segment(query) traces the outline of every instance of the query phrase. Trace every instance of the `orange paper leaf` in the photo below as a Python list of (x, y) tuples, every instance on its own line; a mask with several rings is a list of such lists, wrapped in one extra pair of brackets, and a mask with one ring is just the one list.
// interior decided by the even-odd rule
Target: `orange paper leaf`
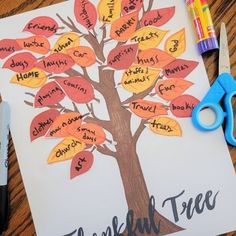
[(185, 30), (184, 28), (169, 37), (166, 41), (165, 46), (165, 51), (174, 57), (178, 57), (179, 56), (185, 51), (186, 47)]
[(81, 151), (73, 157), (71, 164), (70, 173), (70, 178), (72, 179), (87, 172), (92, 166), (94, 159), (93, 155), (91, 152), (87, 151)]
[(171, 118), (167, 117), (157, 117), (151, 120), (150, 119), (149, 127), (151, 130), (152, 131), (157, 134), (167, 136), (182, 136), (182, 131), (180, 126), (178, 122), (175, 120)]
[(140, 117), (144, 119), (149, 119), (156, 116), (161, 115), (167, 115), (167, 110), (162, 103), (154, 102), (141, 99), (137, 99), (139, 100), (132, 101), (129, 105), (130, 110), (135, 114)]
[(157, 93), (159, 97), (163, 98), (165, 100), (170, 101), (181, 95), (181, 94), (191, 86), (193, 85), (193, 83), (184, 79), (172, 78), (173, 79), (162, 80), (157, 83), (155, 87), (156, 93)]
[(84, 149), (86, 145), (82, 142), (74, 137), (68, 136), (70, 137), (67, 137), (54, 147), (50, 154), (48, 158), (48, 164), (68, 160), (73, 158), (76, 154)]
[(79, 47), (72, 48), (67, 50), (67, 52), (75, 62), (77, 64), (82, 67), (87, 67), (92, 65), (96, 63), (96, 56), (94, 52), (90, 47), (82, 46), (77, 46)]
[(17, 51), (21, 50), (21, 48), (16, 41), (17, 40), (11, 39), (2, 39), (4, 40), (0, 40), (0, 58), (3, 59), (7, 57), (13, 53)]
[(70, 112), (68, 113), (62, 114), (56, 118), (56, 119), (52, 125), (47, 133), (46, 137), (64, 137), (69, 136), (70, 132), (74, 132), (81, 124), (82, 120), (82, 116), (77, 112)]
[(113, 22), (111, 26), (110, 35), (111, 38), (116, 40), (119, 41), (125, 41), (129, 39), (132, 36), (136, 29), (138, 21), (138, 13), (136, 12), (134, 12), (119, 18), (119, 19)]

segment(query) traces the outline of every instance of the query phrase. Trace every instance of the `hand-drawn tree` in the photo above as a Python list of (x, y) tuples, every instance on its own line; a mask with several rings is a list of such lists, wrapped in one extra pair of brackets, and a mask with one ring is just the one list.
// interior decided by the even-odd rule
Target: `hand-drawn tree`
[[(197, 66), (197, 62), (177, 58), (185, 51), (185, 30), (181, 29), (166, 40), (164, 50), (156, 48), (168, 32), (158, 28), (170, 20), (174, 16), (175, 7), (153, 9), (153, 0), (147, 1), (147, 7), (142, 0), (132, 1), (124, 0), (120, 1), (100, 0), (97, 9), (92, 2), (85, 0), (75, 0), (74, 12), (77, 23), (69, 17), (65, 20), (61, 15), (56, 15), (64, 26), (60, 28), (54, 18), (44, 16), (35, 18), (26, 25), (24, 30), (35, 35), (30, 37), (16, 40), (10, 39), (0, 40), (0, 46), (2, 50), (0, 56), (4, 58), (15, 52), (23, 49), (31, 52), (16, 53), (6, 61), (3, 67), (17, 72), (10, 82), (33, 88), (40, 88), (36, 94), (26, 93), (34, 97), (34, 103), (24, 102), (36, 108), (48, 108), (33, 119), (30, 129), (31, 142), (41, 136), (52, 137), (63, 137), (64, 139), (54, 148), (49, 156), (48, 163), (68, 160), (72, 160), (71, 169), (71, 179), (88, 171), (93, 163), (93, 150), (116, 159), (119, 168), (125, 192), (128, 208), (133, 211), (135, 220), (142, 219), (143, 225), (142, 235), (163, 235), (179, 231), (183, 229), (167, 219), (155, 209), (154, 216), (159, 228), (159, 232), (149, 232), (146, 220), (149, 212), (150, 195), (147, 188), (140, 164), (137, 151), (137, 143), (140, 136), (146, 127), (157, 134), (172, 136), (181, 136), (182, 132), (178, 121), (167, 116), (169, 109), (175, 117), (189, 117), (194, 106), (199, 101), (191, 96), (183, 93), (194, 83), (183, 79)], [(109, 120), (101, 119), (95, 113), (94, 102), (100, 102), (95, 96), (95, 91), (103, 97), (109, 116)], [(130, 131), (132, 124), (131, 119), (134, 114), (141, 118), (140, 123), (135, 132)], [(66, 96), (72, 101), (74, 110), (65, 107), (60, 103)], [(93, 66), (98, 69), (99, 78), (95, 79), (88, 71), (86, 67)], [(52, 50), (48, 38), (54, 35), (61, 35)], [(119, 91), (121, 86), (130, 95), (122, 100)], [(116, 73), (124, 69), (123, 77), (117, 85), (116, 79)], [(86, 104), (89, 113), (83, 114), (79, 111), (82, 104)], [(112, 136), (113, 151), (108, 145), (109, 141), (106, 137), (108, 133)], [(38, 60), (32, 53), (46, 55)], [(57, 34), (59, 29), (64, 30), (68, 28), (70, 32)], [(95, 30), (98, 25), (97, 18), (101, 22), (99, 32)], [(80, 46), (82, 41), (90, 46)], [(164, 102), (155, 102), (156, 97)], [(123, 235), (127, 235), (126, 229)]]

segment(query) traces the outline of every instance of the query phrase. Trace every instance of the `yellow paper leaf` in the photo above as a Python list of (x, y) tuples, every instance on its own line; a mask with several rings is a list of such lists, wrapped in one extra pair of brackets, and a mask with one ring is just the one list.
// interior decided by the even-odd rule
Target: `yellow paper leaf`
[(103, 22), (103, 23), (107, 23), (109, 24), (111, 23), (120, 17), (121, 11), (121, 0), (100, 0), (98, 6), (98, 8), (99, 20)]
[(164, 31), (156, 28), (154, 27), (144, 27), (135, 32), (131, 38), (131, 41), (137, 43), (139, 43), (139, 49), (141, 50), (145, 50), (150, 48), (154, 48), (158, 46), (168, 31)]
[(178, 122), (175, 120), (171, 118), (167, 117), (156, 117), (149, 121), (149, 128), (155, 133), (160, 135), (169, 136), (182, 136), (182, 131), (180, 126)]
[(71, 136), (69, 136), (62, 140), (58, 145), (54, 147), (49, 156), (48, 160), (48, 164), (68, 160), (73, 158), (76, 154), (84, 149), (86, 145), (82, 142), (75, 138)]
[(166, 41), (165, 46), (165, 51), (174, 57), (178, 57), (179, 56), (184, 52), (186, 48), (186, 43), (185, 30), (184, 28), (169, 37)]
[(12, 78), (10, 82), (13, 83), (28, 87), (33, 88), (37, 88), (42, 86), (46, 83), (47, 79), (47, 77), (46, 73), (42, 70), (38, 68), (33, 68), (33, 69), (27, 72), (21, 73), (16, 73)]
[(66, 54), (68, 49), (79, 46), (80, 42), (80, 36), (77, 34), (73, 32), (69, 33), (66, 33), (64, 34), (60, 37), (59, 38), (56, 43), (52, 50), (52, 53), (64, 53)]
[(124, 89), (125, 89), (128, 91), (136, 94), (141, 92), (144, 91), (149, 88), (154, 84), (157, 79), (160, 72), (160, 70), (156, 69), (152, 69), (148, 67), (137, 65), (133, 66), (132, 66), (124, 72), (121, 83)]

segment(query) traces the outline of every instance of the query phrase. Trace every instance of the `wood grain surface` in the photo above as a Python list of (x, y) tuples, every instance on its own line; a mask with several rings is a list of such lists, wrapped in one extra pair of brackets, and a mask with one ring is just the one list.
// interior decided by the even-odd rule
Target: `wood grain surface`
[[(10, 140), (9, 149), (9, 177), (10, 199), (10, 216), (9, 229), (2, 235), (7, 236), (27, 236), (36, 235), (34, 225), (31, 216), (29, 205), (22, 180), (12, 140)], [(234, 77), (236, 77), (236, 13), (236, 0), (208, 0), (217, 35), (219, 37), (220, 24), (222, 21), (226, 23), (228, 34), (231, 63), (231, 70)], [(62, 2), (64, 0), (0, 0), (0, 18), (2, 18), (38, 8)], [(218, 58), (218, 52), (214, 51), (204, 56), (204, 61), (207, 71), (209, 79), (212, 83), (217, 74)], [(235, 169), (236, 167), (236, 148), (230, 147), (229, 145), (229, 149)], [(226, 236), (236, 236), (236, 231), (223, 235)], [(236, 103), (234, 103), (234, 107), (236, 110)]]

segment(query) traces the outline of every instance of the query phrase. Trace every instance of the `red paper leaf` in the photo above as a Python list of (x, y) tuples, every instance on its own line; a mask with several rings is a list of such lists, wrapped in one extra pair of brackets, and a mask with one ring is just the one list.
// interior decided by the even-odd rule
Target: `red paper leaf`
[(158, 27), (163, 25), (169, 21), (174, 15), (175, 11), (175, 7), (169, 7), (167, 8), (157, 9), (148, 11), (144, 16), (141, 21), (141, 25), (142, 27), (149, 26), (154, 26)]
[(122, 14), (123, 15), (125, 15), (133, 11), (140, 11), (141, 7), (142, 9), (143, 4), (143, 0), (132, 0), (134, 1), (126, 0), (122, 0), (121, 6)]
[(15, 52), (21, 50), (21, 48), (16, 41), (17, 40), (11, 39), (2, 39), (4, 40), (0, 40), (0, 58), (3, 59)]
[(44, 85), (37, 93), (35, 97), (34, 106), (37, 107), (43, 107), (52, 105), (56, 104), (62, 100), (65, 96), (64, 92), (56, 82), (52, 81)]
[(11, 70), (17, 72), (21, 73), (26, 72), (32, 69), (35, 65), (37, 60), (32, 54), (27, 52), (22, 52), (24, 53), (19, 53), (12, 56), (4, 63), (3, 68), (6, 68)]
[(190, 95), (182, 95), (172, 100), (172, 101), (170, 105), (170, 109), (173, 114), (177, 117), (182, 117), (180, 118), (187, 117), (191, 117), (192, 111), (195, 106), (199, 103), (199, 100), (194, 97)]
[(68, 97), (73, 101), (77, 103), (87, 103), (94, 99), (94, 90), (92, 86), (85, 78), (81, 77), (70, 77), (66, 78), (60, 78), (56, 79), (56, 81), (63, 89)]
[(131, 66), (135, 59), (136, 54), (138, 49), (138, 44), (132, 44), (128, 45), (125, 45), (119, 46), (111, 50), (109, 54), (107, 59), (108, 63), (108, 65), (114, 69), (118, 70), (127, 69)]
[(50, 17), (46, 16), (41, 16), (33, 19), (29, 22), (27, 24), (23, 30), (24, 31), (31, 32), (32, 34), (37, 35), (49, 37), (53, 35), (57, 32), (58, 28), (58, 25), (56, 21)]
[(56, 118), (56, 117), (60, 115), (60, 112), (55, 109), (49, 109), (49, 110), (42, 112), (35, 117), (32, 121), (30, 127), (30, 135), (31, 141), (32, 141), (40, 137), (45, 135), (48, 130)]
[(167, 65), (163, 68), (163, 74), (168, 78), (184, 78), (190, 74), (197, 66), (199, 63), (195, 61), (185, 60), (181, 59), (177, 59)]
[(84, 27), (88, 29), (92, 29), (95, 27), (97, 19), (97, 11), (95, 7), (90, 1), (86, 0), (75, 0), (74, 8), (74, 12), (77, 22), (84, 26)]
[(88, 171), (92, 166), (94, 159), (94, 157), (92, 153), (88, 151), (82, 151), (73, 157), (71, 164), (70, 173), (70, 178), (72, 179)]
[(65, 54), (61, 53), (56, 53), (50, 55), (39, 62), (38, 62), (36, 66), (42, 69), (47, 72), (52, 73), (59, 73), (57, 74), (63, 73), (69, 69), (75, 64), (72, 58), (69, 56)]

